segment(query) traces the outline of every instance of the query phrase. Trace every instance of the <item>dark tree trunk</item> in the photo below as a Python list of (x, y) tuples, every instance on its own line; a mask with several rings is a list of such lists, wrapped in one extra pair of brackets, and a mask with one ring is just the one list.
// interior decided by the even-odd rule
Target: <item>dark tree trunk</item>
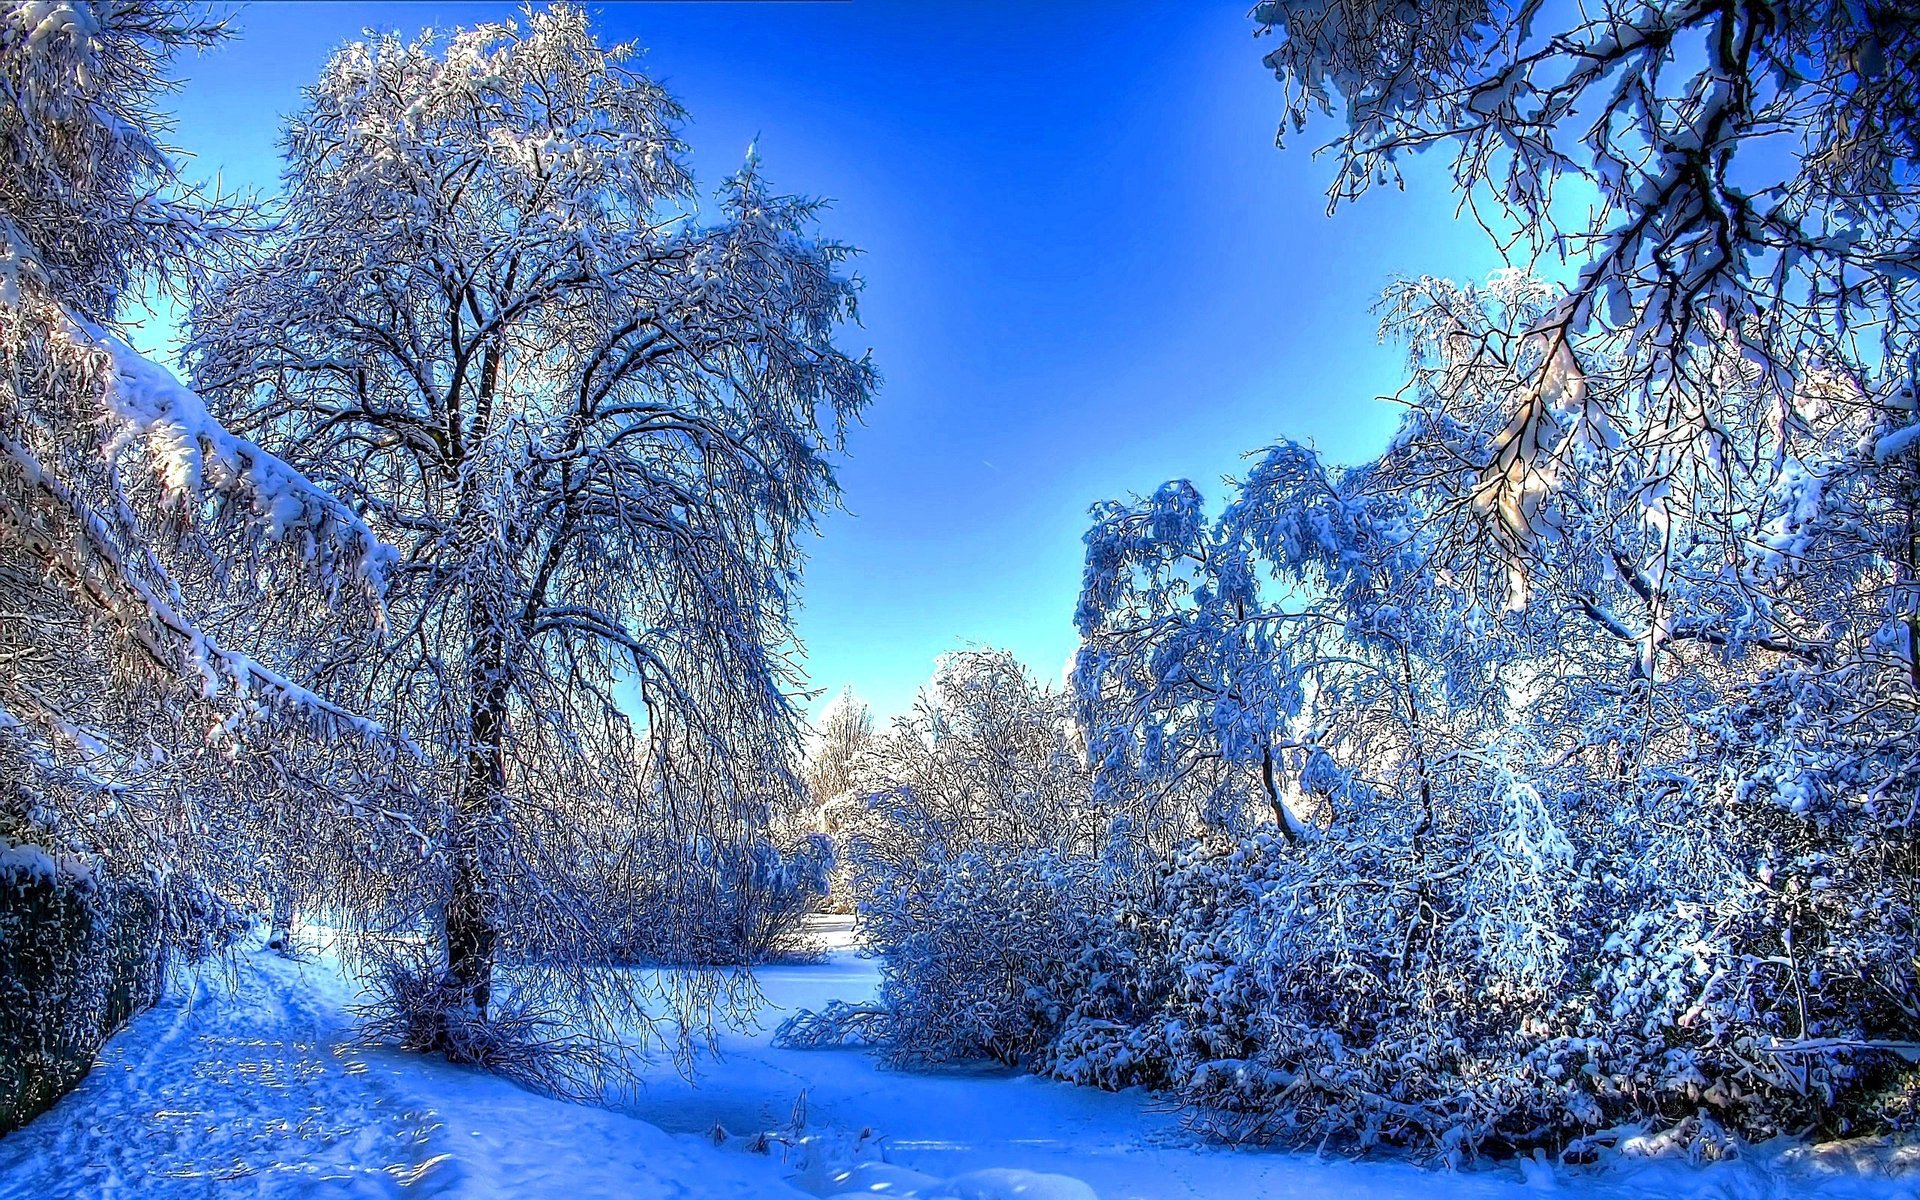
[(444, 983), (453, 1004), (479, 1017), (485, 1017), (491, 1001), (491, 979), (497, 935), (490, 909), (491, 887), (471, 836), (464, 846), (457, 848), (449, 900), (443, 914), (447, 959)]
[[(470, 583), (467, 603), (469, 712), (452, 843), (450, 893), (442, 916), (446, 959), (441, 1000), (447, 1007), (438, 1034), (439, 1048), (458, 1058), (462, 1048), (451, 1043), (445, 1017), (460, 1013), (470, 1020), (484, 1020), (488, 1015), (499, 930), (495, 896), (486, 850), (502, 812), (505, 785), (504, 752), (509, 681), (508, 619), (499, 596), (488, 588), (508, 576), (503, 563), (486, 561), (490, 552), (483, 550), (469, 566), (479, 584)], [(488, 429), (504, 363), (498, 342), (488, 344), (482, 354), (468, 442), (477, 445)], [(462, 512), (473, 512), (475, 477), (468, 475), (462, 480)], [(450, 414), (459, 413), (457, 398), (447, 406)], [(458, 308), (452, 314), (458, 344)]]
[[(442, 916), (447, 961), (442, 981), (443, 1000), (456, 1010), (483, 1019), (488, 1013), (498, 937), (493, 887), (483, 847), (490, 826), (498, 819), (505, 786), (503, 762), (507, 691), (503, 638), (494, 616), (481, 616), (473, 662), (469, 733), (454, 829), (450, 893)], [(447, 1043), (445, 1028), (440, 1031), (441, 1050), (458, 1050)]]
[(267, 947), (290, 958), (293, 954), (291, 928), (294, 912), (290, 890), (282, 879), (274, 884), (270, 922), (270, 931)]

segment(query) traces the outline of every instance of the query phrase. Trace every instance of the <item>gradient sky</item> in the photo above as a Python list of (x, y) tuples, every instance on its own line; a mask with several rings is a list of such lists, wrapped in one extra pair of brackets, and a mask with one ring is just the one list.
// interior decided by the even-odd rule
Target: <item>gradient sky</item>
[[(827, 517), (812, 547), (800, 627), (814, 684), (831, 692), (850, 682), (882, 715), (904, 711), (939, 653), (968, 644), (1008, 646), (1045, 678), (1057, 677), (1076, 642), (1072, 624), (1088, 505), (1187, 476), (1214, 500), (1245, 454), (1284, 436), (1313, 442), (1338, 462), (1367, 458), (1384, 444), (1397, 410), (1375, 398), (1401, 381), (1401, 351), (1378, 343), (1370, 304), (1394, 275), (1480, 277), (1500, 262), (1477, 227), (1456, 219), (1440, 161), (1415, 165), (1406, 194), (1384, 192), (1328, 218), (1323, 193), (1330, 164), (1312, 159), (1313, 134), (1273, 147), (1282, 97), (1240, 1), (1173, 3), (680, 2), (593, 4), (605, 36), (646, 45), (645, 69), (670, 87), (691, 115), (685, 132), (703, 188), (723, 177), (756, 139), (770, 180), (785, 190), (832, 198), (824, 232), (862, 248), (863, 326), (844, 335), (850, 349), (872, 348), (886, 383), (840, 472), (846, 510)], [(511, 15), (513, 4), (260, 3), (237, 10), (230, 44), (180, 65), (177, 145), (194, 156), (188, 174), (257, 188), (275, 185), (278, 125), (331, 51), (366, 26), (403, 32)]]

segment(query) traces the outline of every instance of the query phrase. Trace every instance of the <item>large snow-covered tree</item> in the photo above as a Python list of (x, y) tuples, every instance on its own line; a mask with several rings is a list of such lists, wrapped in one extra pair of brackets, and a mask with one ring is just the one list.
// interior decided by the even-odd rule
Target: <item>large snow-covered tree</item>
[(191, 358), (195, 380), (232, 422), (322, 480), (401, 550), (389, 595), (390, 635), (380, 655), (336, 664), (333, 681), (423, 744), (443, 804), (424, 814), (434, 847), (426, 885), (405, 901), (437, 919), (442, 955), (427, 1043), (461, 1054), (459, 1020), (487, 1015), (502, 937), (538, 960), (586, 962), (600, 953), (590, 899), (570, 885), (582, 854), (618, 854), (621, 840), (670, 833), (702, 857), (730, 844), (796, 781), (798, 734), (788, 650), (801, 536), (835, 493), (829, 458), (876, 383), (872, 368), (833, 341), (854, 312), (856, 282), (843, 271), (850, 250), (813, 233), (817, 204), (770, 192), (751, 153), (705, 219), (695, 207), (671, 97), (633, 66), (634, 47), (601, 43), (581, 9), (557, 5), (512, 21), (422, 37), (369, 36), (336, 52), (287, 126), (284, 210), (266, 251), (225, 278), (193, 312)]

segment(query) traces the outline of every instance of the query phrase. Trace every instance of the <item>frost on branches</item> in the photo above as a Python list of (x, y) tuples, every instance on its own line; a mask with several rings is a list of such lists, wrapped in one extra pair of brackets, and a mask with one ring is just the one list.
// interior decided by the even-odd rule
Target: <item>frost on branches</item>
[[(772, 192), (752, 157), (722, 186), (711, 222), (697, 218), (672, 98), (631, 66), (633, 47), (602, 45), (581, 10), (557, 5), (524, 18), (411, 40), (374, 35), (338, 50), (286, 128), (288, 196), (273, 236), (195, 307), (190, 356), (195, 381), (225, 419), (327, 485), (401, 551), (388, 591), (388, 641), (338, 675), (354, 702), (414, 735), (429, 760), (423, 803), (410, 813), (426, 839), (427, 869), (395, 880), (381, 910), (434, 929), (434, 960), (407, 965), (393, 995), (411, 1000), (402, 1031), (414, 1043), (485, 1060), (487, 1022), (565, 1011), (591, 1028), (644, 1017), (636, 995), (612, 995), (583, 974), (612, 954), (633, 895), (621, 882), (641, 871), (662, 907), (639, 916), (660, 955), (711, 962), (719, 924), (741, 929), (740, 881), (781, 876), (762, 862), (767, 814), (800, 796), (790, 617), (801, 535), (835, 494), (829, 459), (876, 384), (873, 369), (832, 340), (855, 312), (847, 249), (814, 233), (817, 203)], [(518, 972), (496, 1014), (495, 968), (505, 955), (553, 968)]]
[(138, 279), (191, 273), (224, 250), (242, 213), (184, 187), (157, 139), (165, 124), (153, 108), (170, 54), (216, 40), (220, 30), (184, 6), (38, 3), (0, 5), (0, 280), (0, 662), (1, 847), (106, 867), (106, 878), (158, 886), (164, 935), (191, 950), (226, 927), (208, 886), (237, 899), (261, 895), (291, 847), (280, 839), (337, 815), (323, 799), (341, 784), (385, 769), (384, 733), (314, 688), (319, 660), (359, 641), (377, 622), (392, 553), (354, 513), (283, 461), (227, 429), (165, 370), (139, 357), (111, 332), (119, 297)]
[(1826, 422), (1841, 407), (1886, 460), (1912, 453), (1920, 272), (1920, 15), (1902, 0), (1796, 4), (1610, 0), (1563, 12), (1487, 0), (1418, 4), (1389, 0), (1271, 0), (1252, 10), (1259, 32), (1276, 40), (1265, 60), (1286, 87), (1286, 127), (1309, 130), (1317, 113), (1339, 114), (1332, 205), (1399, 178), (1399, 162), (1419, 150), (1447, 149), (1462, 205), (1510, 252), (1553, 256), (1579, 270), (1575, 286), (1528, 330), (1549, 348), (1513, 399), (1508, 433), (1477, 460), (1489, 478), (1476, 498), (1494, 542), (1515, 559), (1530, 554), (1544, 462), (1537, 444), (1546, 407), (1599, 405), (1605, 418), (1622, 415), (1566, 381), (1594, 371), (1600, 358), (1620, 377), (1612, 401), (1644, 410), (1630, 424), (1641, 447), (1711, 472), (1751, 464), (1750, 415), (1739, 408), (1759, 386), (1773, 427)]

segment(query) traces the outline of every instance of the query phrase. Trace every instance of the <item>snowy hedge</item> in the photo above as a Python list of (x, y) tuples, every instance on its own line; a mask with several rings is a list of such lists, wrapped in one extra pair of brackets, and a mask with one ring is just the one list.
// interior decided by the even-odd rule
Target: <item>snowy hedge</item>
[(85, 1077), (103, 1040), (158, 997), (164, 974), (160, 906), (151, 888), (101, 881), (86, 864), (33, 846), (7, 843), (0, 850), (0, 1134), (17, 1127), (46, 1109)]

